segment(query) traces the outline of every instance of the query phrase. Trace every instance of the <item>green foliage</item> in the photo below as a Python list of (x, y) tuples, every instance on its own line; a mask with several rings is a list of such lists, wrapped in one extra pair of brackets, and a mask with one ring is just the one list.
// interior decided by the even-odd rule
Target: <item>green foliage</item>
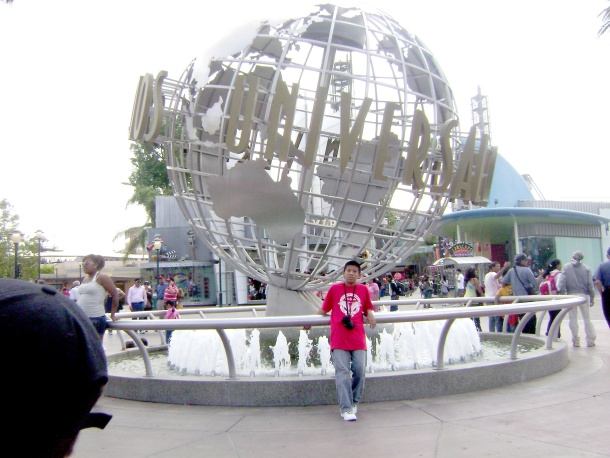
[(133, 155), (130, 160), (132, 164), (133, 168), (126, 184), (134, 188), (134, 192), (127, 204), (138, 204), (143, 206), (147, 214), (148, 220), (143, 227), (154, 223), (155, 219), (155, 197), (159, 195), (171, 195), (172, 191), (169, 180), (163, 150), (159, 144), (135, 142), (131, 144), (130, 149)]
[(155, 197), (161, 195), (172, 195), (172, 190), (169, 179), (163, 149), (158, 143), (135, 142), (130, 145), (132, 156), (130, 160), (132, 166), (132, 171), (126, 184), (133, 187), (133, 196), (128, 200), (127, 205), (142, 205), (147, 215), (147, 219), (142, 226), (130, 228), (116, 234), (115, 240), (124, 235), (128, 241), (126, 246), (124, 260), (131, 253), (135, 253), (138, 248), (142, 248), (144, 253), (147, 240), (147, 228), (154, 226), (155, 218)]
[[(15, 245), (10, 237), (12, 233), (16, 228), (18, 231), (19, 216), (15, 214), (13, 206), (5, 199), (0, 201), (0, 277), (9, 278), (14, 278), (15, 254)], [(18, 244), (17, 251), (17, 261), (21, 266), (21, 273), (20, 278), (24, 280), (34, 280), (38, 278), (38, 241), (35, 236), (22, 235), (22, 241)], [(41, 264), (41, 273), (53, 273), (54, 267)]]
[(5, 199), (0, 200), (0, 277), (13, 277), (14, 267), (14, 245), (11, 239), (11, 234), (14, 229), (18, 228), (18, 223), (19, 219), (18, 215), (14, 214), (14, 210), (11, 204)]
[(437, 235), (431, 234), (426, 239), (424, 245), (431, 246), (436, 244), (439, 242), (438, 237)]
[(387, 227), (394, 228), (396, 224), (398, 221), (398, 216), (395, 212), (391, 211), (387, 211), (385, 216), (386, 216), (388, 222)]
[(124, 236), (128, 241), (125, 248), (123, 260), (126, 260), (129, 254), (136, 253), (138, 248), (142, 248), (142, 253), (146, 253), (145, 249), (147, 242), (147, 233), (146, 229), (150, 227), (148, 224), (143, 226), (133, 227), (120, 232), (115, 235), (113, 242)]

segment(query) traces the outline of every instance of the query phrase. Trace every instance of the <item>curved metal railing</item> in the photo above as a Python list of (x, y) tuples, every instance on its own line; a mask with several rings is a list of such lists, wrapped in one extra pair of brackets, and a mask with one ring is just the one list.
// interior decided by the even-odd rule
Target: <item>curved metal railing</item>
[[(561, 322), (571, 308), (584, 303), (588, 300), (585, 296), (541, 296), (502, 296), (500, 305), (496, 305), (493, 298), (482, 297), (467, 298), (408, 299), (395, 301), (387, 300), (374, 301), (374, 305), (415, 305), (415, 310), (390, 312), (375, 312), (377, 324), (408, 322), (446, 320), (441, 332), (437, 349), (437, 363), (435, 369), (440, 370), (444, 369), (444, 354), (446, 339), (452, 325), (456, 319), (503, 315), (524, 314), (512, 336), (509, 359), (517, 360), (517, 348), (523, 329), (529, 320), (538, 312), (546, 312), (550, 310), (561, 310), (553, 322), (546, 339), (546, 349), (552, 349), (553, 341), (557, 336)], [(230, 342), (225, 330), (230, 329), (292, 327), (313, 326), (329, 326), (329, 316), (313, 315), (259, 317), (256, 313), (265, 310), (266, 306), (236, 306), (200, 309), (180, 309), (181, 320), (164, 320), (165, 311), (128, 312), (115, 314), (119, 320), (113, 322), (109, 320), (109, 328), (123, 331), (132, 338), (142, 354), (147, 377), (154, 377), (147, 349), (135, 331), (147, 330), (160, 332), (161, 344), (166, 344), (164, 330), (190, 330), (205, 329), (217, 331), (225, 349), (230, 379), (236, 379), (235, 362)], [(254, 317), (210, 318), (205, 315), (212, 315), (239, 312), (252, 313)], [(126, 348), (123, 336), (119, 333), (123, 350)], [(473, 304), (495, 304), (474, 308)], [(148, 319), (130, 320), (126, 318), (150, 318)], [(540, 319), (536, 331), (540, 335)]]

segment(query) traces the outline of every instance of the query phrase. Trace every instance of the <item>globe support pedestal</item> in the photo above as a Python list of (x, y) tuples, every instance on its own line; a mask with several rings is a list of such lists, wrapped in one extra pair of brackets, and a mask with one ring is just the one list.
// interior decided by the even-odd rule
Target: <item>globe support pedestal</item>
[(268, 285), (266, 316), (290, 316), (309, 315), (317, 313), (322, 303), (320, 299), (311, 291), (294, 291)]

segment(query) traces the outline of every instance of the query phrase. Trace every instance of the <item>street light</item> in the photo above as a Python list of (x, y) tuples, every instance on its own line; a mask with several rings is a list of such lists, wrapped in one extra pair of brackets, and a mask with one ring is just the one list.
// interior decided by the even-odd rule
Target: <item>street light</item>
[(19, 278), (19, 274), (20, 274), (19, 270), (18, 257), (18, 248), (19, 244), (22, 240), (22, 235), (19, 231), (15, 229), (13, 231), (11, 235), (11, 239), (14, 244), (15, 249), (14, 272), (14, 277), (15, 279)]
[(214, 260), (213, 262), (218, 265), (218, 304), (221, 308), (223, 306), (223, 302), (222, 281), (222, 260), (219, 258), (218, 260)]
[(156, 251), (156, 259), (157, 263), (156, 270), (157, 285), (159, 285), (159, 269), (160, 251), (162, 247), (163, 241), (160, 235), (156, 233), (153, 243), (154, 250)]
[(43, 241), (46, 241), (46, 237), (44, 237), (43, 233), (40, 229), (35, 232), (35, 237), (38, 241), (38, 280), (42, 279), (41, 278), (41, 245)]

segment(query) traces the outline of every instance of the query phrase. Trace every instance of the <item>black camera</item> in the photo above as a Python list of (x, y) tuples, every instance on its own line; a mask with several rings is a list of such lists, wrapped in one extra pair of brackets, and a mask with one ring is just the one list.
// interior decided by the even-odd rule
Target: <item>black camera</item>
[(347, 315), (342, 318), (342, 323), (345, 328), (349, 330), (350, 330), (354, 329), (355, 325), (351, 319), (352, 318), (348, 315)]

